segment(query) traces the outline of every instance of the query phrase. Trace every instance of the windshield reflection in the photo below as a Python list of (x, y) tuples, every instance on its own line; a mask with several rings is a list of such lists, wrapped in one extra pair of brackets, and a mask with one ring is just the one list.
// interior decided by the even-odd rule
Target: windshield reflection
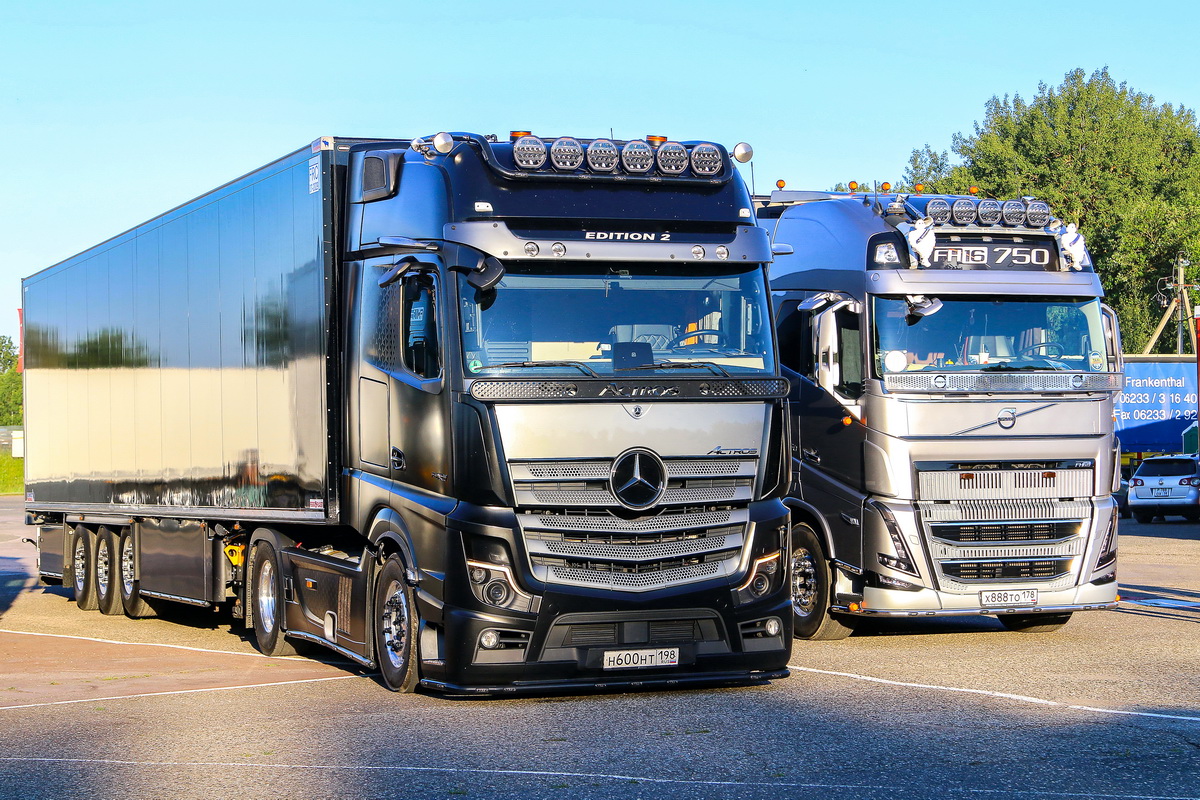
[(1070, 371), (1107, 372), (1115, 369), (1105, 335), (1100, 301), (1096, 299), (1052, 298), (991, 298), (939, 296), (941, 307), (923, 316), (915, 313), (912, 298), (873, 298), (874, 358), (875, 375), (915, 370), (970, 371)]
[(622, 264), (620, 269), (598, 272), (594, 263), (558, 262), (551, 265), (506, 264), (506, 274), (496, 289), (480, 292), (458, 277), (464, 362), (470, 375), (534, 374), (645, 375), (686, 369), (700, 375), (774, 374), (775, 369), (765, 281), (760, 265), (696, 265)]

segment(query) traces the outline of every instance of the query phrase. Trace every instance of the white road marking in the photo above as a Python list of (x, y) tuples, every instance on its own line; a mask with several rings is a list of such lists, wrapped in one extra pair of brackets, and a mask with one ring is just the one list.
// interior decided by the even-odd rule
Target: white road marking
[(116, 696), (84, 698), (7, 706), (0, 706), (0, 711), (107, 701), (112, 701), (151, 697), (219, 692), (255, 688), (272, 687), (330, 681), (367, 678), (363, 675), (343, 675), (337, 676), (244, 685), (213, 687), (143, 693)]
[(134, 642), (111, 640), (82, 636), (0, 629), (0, 634), (8, 634), (70, 639), (99, 643), (132, 646), (138, 646), (159, 647), (197, 652), (220, 654), (224, 655), (247, 656), (259, 658), (272, 658), (285, 660), (314, 661), (301, 656), (290, 656), (270, 657), (254, 651), (246, 652), (220, 650), (151, 642)]
[(1142, 599), (1122, 597), (1121, 602), (1127, 604), (1151, 607), (1172, 608), (1200, 608), (1200, 601), (1193, 600), (1162, 598), (1146, 598)]
[(1086, 706), (1015, 694), (987, 690), (898, 681), (853, 673), (832, 671), (799, 666), (789, 665), (789, 669), (793, 670), (896, 686), (954, 693), (972, 694), (1033, 704), (1088, 712), (1185, 721), (1200, 723), (1200, 716), (1181, 715)]
[[(0, 757), (0, 762), (83, 764), (122, 766), (183, 768), (194, 767), (243, 768), (247, 767), (292, 770), (431, 773), (472, 776), (483, 775), (506, 777), (524, 777), (593, 780), (606, 780), (690, 786), (718, 786), (866, 790), (901, 793), (910, 787), (847, 783), (785, 782), (718, 780), (704, 780), (621, 774), (424, 766), (313, 764), (296, 764), (253, 762), (179, 762), (49, 757), (10, 757)], [(1093, 792), (1060, 792), (1041, 789), (1029, 790), (958, 787), (956, 792), (1005, 797), (1028, 796), (1040, 798), (1058, 797), (1069, 798), (1099, 798), (1131, 800), (1200, 800), (1197, 796), (1114, 794), (1104, 794)]]

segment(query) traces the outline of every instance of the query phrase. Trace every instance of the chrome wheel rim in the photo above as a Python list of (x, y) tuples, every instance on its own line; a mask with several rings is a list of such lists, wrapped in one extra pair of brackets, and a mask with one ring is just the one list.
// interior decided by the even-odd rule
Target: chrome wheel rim
[(97, 545), (96, 562), (97, 585), (100, 596), (106, 596), (109, 590), (111, 566), (112, 559), (109, 547), (106, 541), (102, 539)]
[(121, 539), (120, 550), (120, 564), (122, 584), (125, 596), (132, 596), (134, 585), (134, 564), (132, 548), (132, 540), (128, 537)]
[(813, 613), (816, 605), (817, 588), (816, 563), (812, 554), (807, 548), (799, 547), (793, 550), (791, 556), (791, 591), (792, 605), (794, 612), (797, 616), (806, 617)]
[(398, 670), (405, 666), (405, 654), (408, 641), (409, 622), (410, 614), (407, 596), (401, 584), (397, 581), (392, 581), (388, 586), (381, 616), (382, 649), (392, 668)]
[(74, 587), (77, 592), (82, 592), (86, 583), (86, 571), (87, 567), (86, 558), (86, 545), (83, 537), (81, 536), (76, 539), (73, 554), (73, 559)]
[(256, 622), (267, 635), (271, 634), (275, 629), (276, 597), (273, 562), (265, 559), (260, 566), (258, 581), (255, 588), (257, 618)]

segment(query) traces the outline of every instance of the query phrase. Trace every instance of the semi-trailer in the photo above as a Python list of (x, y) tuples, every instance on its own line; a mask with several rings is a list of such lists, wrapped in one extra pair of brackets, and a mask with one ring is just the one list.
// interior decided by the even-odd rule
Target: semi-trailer
[(270, 656), (312, 642), (379, 671), (387, 688), (487, 693), (765, 680), (786, 675), (793, 616), (787, 573), (786, 382), (778, 366), (766, 267), (772, 252), (735, 165), (751, 151), (699, 141), (544, 138), (519, 131), (507, 139), (463, 133), (394, 140), (326, 137), (24, 280), (27, 522), (36, 526), (40, 577), (69, 586), (79, 608), (137, 617), (165, 601), (231, 610)]

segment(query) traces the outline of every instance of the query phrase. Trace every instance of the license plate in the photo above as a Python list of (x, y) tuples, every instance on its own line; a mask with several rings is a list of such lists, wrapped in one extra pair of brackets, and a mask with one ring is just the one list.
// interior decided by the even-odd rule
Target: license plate
[(644, 649), (605, 651), (602, 665), (604, 669), (616, 669), (647, 668), (669, 666), (675, 666), (679, 664), (679, 648), (657, 648), (655, 649)]
[(1170, 488), (1152, 488), (1152, 497), (1170, 497)]
[(1038, 604), (1038, 589), (1022, 589), (1020, 590), (996, 590), (980, 592), (980, 604), (984, 607), (1009, 606), (1032, 606)]

